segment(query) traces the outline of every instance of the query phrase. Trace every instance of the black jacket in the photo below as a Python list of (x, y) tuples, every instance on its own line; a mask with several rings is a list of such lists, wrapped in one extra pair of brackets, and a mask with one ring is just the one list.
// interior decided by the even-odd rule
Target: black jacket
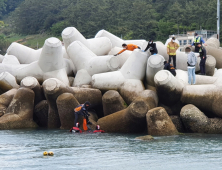
[(200, 47), (199, 52), (200, 57), (202, 60), (204, 56), (206, 60), (206, 49), (204, 47)]
[(149, 42), (145, 50), (143, 51), (147, 51), (150, 47), (150, 50), (151, 54), (152, 54), (156, 53), (157, 55), (158, 51), (156, 47), (156, 43), (149, 44)]
[(176, 72), (175, 69), (172, 64), (168, 63), (166, 63), (164, 67), (164, 69), (169, 71), (175, 76), (176, 76)]

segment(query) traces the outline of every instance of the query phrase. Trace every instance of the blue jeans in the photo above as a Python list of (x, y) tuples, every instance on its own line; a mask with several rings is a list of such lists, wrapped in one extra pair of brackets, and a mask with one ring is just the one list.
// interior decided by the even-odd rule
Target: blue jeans
[(193, 77), (193, 84), (197, 83), (196, 82), (195, 73), (195, 67), (188, 67), (188, 82), (191, 86), (191, 81)]

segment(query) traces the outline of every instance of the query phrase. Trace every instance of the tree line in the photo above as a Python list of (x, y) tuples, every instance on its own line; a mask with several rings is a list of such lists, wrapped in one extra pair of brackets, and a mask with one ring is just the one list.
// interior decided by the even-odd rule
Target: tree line
[(170, 34), (187, 33), (185, 31), (203, 29), (216, 30), (216, 24), (217, 2), (216, 0), (137, 0), (58, 0), (0, 0), (0, 20), (6, 20), (8, 26), (3, 33), (7, 34), (13, 32), (20, 34), (34, 34), (49, 33), (55, 36), (59, 36), (64, 28), (70, 26), (76, 27), (85, 37), (90, 38), (94, 37), (99, 30), (104, 29), (124, 39), (152, 39), (161, 41), (165, 41)]

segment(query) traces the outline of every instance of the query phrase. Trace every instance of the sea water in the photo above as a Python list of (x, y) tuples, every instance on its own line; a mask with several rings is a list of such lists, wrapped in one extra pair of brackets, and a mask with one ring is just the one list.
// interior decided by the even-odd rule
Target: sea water
[[(29, 169), (43, 170), (71, 169), (86, 170), (84, 169), (99, 170), (135, 170), (139, 170), (143, 169), (148, 170), (159, 170), (163, 169), (170, 170), (188, 170), (222, 169), (222, 135), (188, 134), (173, 136), (154, 137), (154, 140), (150, 141), (145, 141), (135, 140), (136, 137), (143, 135), (144, 134), (94, 134), (90, 133), (74, 134), (66, 130), (37, 130), (30, 129), (26, 130), (4, 130), (0, 131), (0, 170), (13, 170), (20, 169), (24, 170)], [(55, 156), (43, 156), (43, 151), (53, 151)]]

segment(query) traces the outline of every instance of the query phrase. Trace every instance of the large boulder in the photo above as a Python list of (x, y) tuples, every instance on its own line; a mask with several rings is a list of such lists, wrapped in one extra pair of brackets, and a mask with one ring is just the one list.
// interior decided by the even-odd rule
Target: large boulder
[(132, 102), (128, 108), (112, 114), (99, 119), (97, 122), (101, 127), (101, 129), (105, 130), (106, 132), (123, 133), (133, 133), (144, 132), (146, 125), (146, 115), (147, 111), (153, 108), (155, 104), (154, 104), (153, 100), (147, 101), (143, 99), (139, 98), (136, 99), (136, 100)]
[(49, 106), (47, 100), (42, 100), (42, 101), (38, 103), (35, 107), (34, 112), (34, 117), (33, 115), (34, 120), (40, 127), (44, 127), (47, 128), (48, 126), (48, 114)]
[(4, 115), (0, 118), (0, 129), (15, 129), (28, 128), (32, 128), (37, 127), (37, 124), (33, 121), (33, 117), (34, 99), (34, 93), (32, 90), (25, 88), (20, 88), (18, 90), (6, 111), (6, 114)]
[(147, 124), (148, 134), (151, 135), (156, 136), (160, 136), (177, 135), (178, 133), (178, 132), (175, 126), (164, 108), (158, 107), (153, 109), (152, 109), (148, 111), (147, 116), (146, 114)]
[[(78, 106), (79, 104), (79, 103), (76, 98), (75, 98), (73, 94), (69, 93), (63, 93), (58, 97), (56, 101), (59, 115), (60, 120), (61, 124), (61, 129), (69, 129), (73, 127), (74, 125), (74, 118), (75, 120), (74, 112), (74, 108)], [(82, 116), (78, 116), (80, 117), (78, 118), (81, 125), (82, 120)], [(81, 122), (80, 120), (81, 118)]]
[(108, 91), (104, 94), (102, 98), (103, 106), (104, 116), (106, 116), (119, 111), (127, 108), (127, 105), (123, 99), (117, 91), (113, 90), (110, 90)]

